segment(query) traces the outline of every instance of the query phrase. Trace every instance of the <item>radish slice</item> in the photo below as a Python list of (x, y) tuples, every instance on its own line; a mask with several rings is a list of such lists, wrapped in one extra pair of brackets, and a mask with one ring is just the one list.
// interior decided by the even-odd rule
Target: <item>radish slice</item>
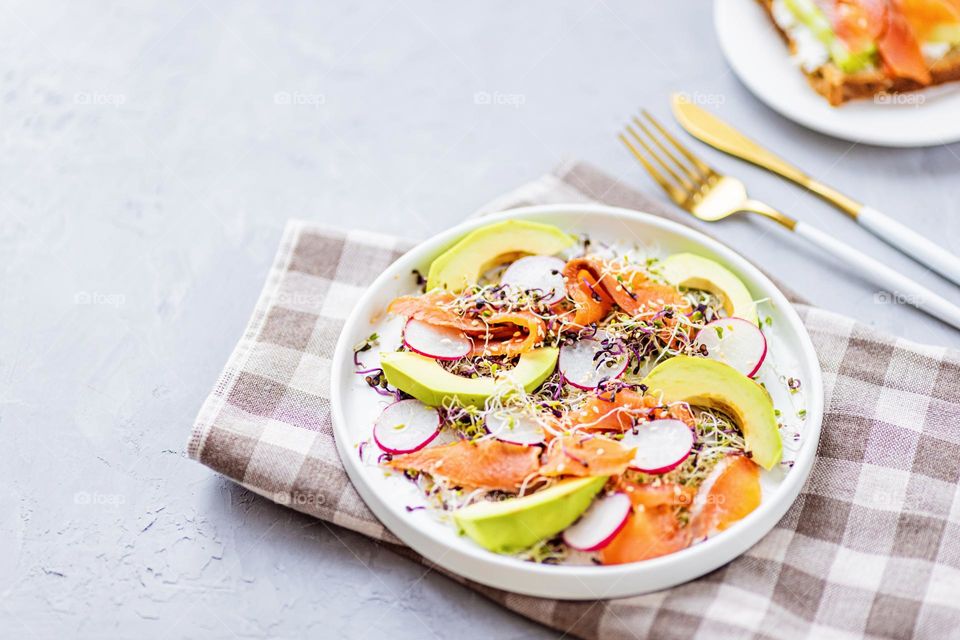
[(664, 419), (641, 424), (625, 434), (621, 442), (624, 446), (637, 448), (636, 453), (629, 466), (635, 470), (651, 474), (661, 474), (671, 471), (685, 461), (692, 450), (695, 440), (693, 431), (682, 420)]
[(419, 320), (410, 319), (405, 326), (403, 334), (404, 342), (408, 348), (419, 354), (439, 360), (456, 360), (467, 355), (472, 350), (472, 343), (465, 333), (455, 328), (438, 326)]
[(767, 351), (767, 342), (763, 333), (756, 324), (742, 318), (733, 317), (718, 319), (706, 324), (699, 332), (694, 342), (696, 348), (706, 347), (706, 357), (728, 364), (749, 377), (755, 375), (764, 361)]
[(606, 333), (599, 331), (594, 337), (582, 339), (569, 345), (563, 345), (560, 350), (558, 366), (565, 381), (578, 388), (587, 390), (596, 388), (602, 380), (619, 378), (627, 368), (630, 354), (620, 345), (614, 344)]
[(607, 546), (626, 524), (631, 511), (631, 500), (625, 493), (619, 492), (596, 499), (583, 515), (571, 526), (566, 529), (562, 535), (564, 542), (573, 549), (584, 551), (595, 551)]
[(526, 256), (515, 261), (505, 270), (501, 277), (501, 283), (513, 286), (524, 291), (529, 291), (533, 290), (541, 292), (543, 296), (542, 301), (549, 305), (558, 302), (566, 296), (566, 287), (562, 273), (565, 262), (559, 258), (548, 256)]
[(435, 439), (440, 432), (441, 420), (439, 412), (415, 399), (409, 399), (396, 402), (385, 408), (376, 421), (373, 430), (373, 436), (376, 443), (384, 452), (392, 454), (410, 453), (422, 449)]
[(545, 439), (544, 432), (538, 421), (530, 416), (506, 412), (498, 412), (487, 415), (484, 423), (487, 431), (497, 439), (504, 442), (522, 445), (533, 445), (542, 443)]

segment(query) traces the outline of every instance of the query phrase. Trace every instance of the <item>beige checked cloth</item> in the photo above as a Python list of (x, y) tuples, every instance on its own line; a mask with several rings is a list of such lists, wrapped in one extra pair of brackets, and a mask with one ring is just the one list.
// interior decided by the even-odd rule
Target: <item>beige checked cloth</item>
[[(545, 600), (469, 585), (506, 607), (566, 634), (588, 638), (960, 638), (960, 352), (920, 345), (884, 335), (850, 319), (797, 303), (825, 371), (826, 413), (816, 465), (800, 497), (774, 530), (744, 555), (701, 579), (664, 591), (632, 598), (585, 603)], [(331, 426), (329, 392), (330, 359), (345, 316), (365, 287), (410, 245), (390, 237), (325, 228), (306, 222), (290, 222), (250, 323), (196, 420), (188, 446), (189, 456), (257, 493), (324, 520), (358, 531), (415, 557), (373, 517), (351, 485), (338, 459)], [(664, 206), (585, 165), (570, 165), (487, 206), (492, 211), (525, 204), (595, 201), (677, 217)]]

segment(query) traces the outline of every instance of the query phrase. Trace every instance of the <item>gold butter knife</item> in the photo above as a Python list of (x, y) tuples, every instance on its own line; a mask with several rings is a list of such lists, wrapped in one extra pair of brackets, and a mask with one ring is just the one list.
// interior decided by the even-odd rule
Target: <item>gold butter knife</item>
[(671, 101), (675, 117), (683, 128), (694, 137), (719, 150), (752, 163), (779, 175), (809, 190), (847, 214), (863, 227), (903, 252), (960, 285), (960, 258), (915, 231), (876, 209), (859, 202), (813, 178), (795, 166), (766, 149), (731, 126), (693, 103), (683, 94), (674, 94)]

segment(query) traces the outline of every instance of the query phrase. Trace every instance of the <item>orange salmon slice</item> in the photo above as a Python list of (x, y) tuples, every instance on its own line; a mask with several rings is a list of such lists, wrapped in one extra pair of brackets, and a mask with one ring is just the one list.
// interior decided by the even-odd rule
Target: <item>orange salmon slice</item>
[(492, 439), (486, 439), (478, 442), (462, 441), (423, 449), (412, 453), (395, 456), (387, 464), (394, 469), (418, 471), (441, 477), (458, 486), (495, 490), (516, 491), (527, 477), (536, 472), (540, 465), (539, 460), (540, 448), (507, 443)]
[(610, 431), (622, 432), (632, 428), (635, 422), (655, 419), (670, 418), (680, 420), (692, 428), (695, 428), (695, 421), (689, 406), (683, 403), (673, 403), (665, 410), (659, 407), (659, 402), (655, 396), (641, 394), (628, 389), (622, 389), (613, 394), (606, 392), (591, 397), (577, 410), (573, 412), (572, 420), (573, 424), (589, 430)]
[(689, 527), (683, 527), (670, 507), (663, 506), (652, 508), (638, 506), (630, 516), (627, 523), (611, 543), (600, 551), (600, 560), (605, 565), (629, 563), (666, 555), (680, 550), (690, 545), (692, 539)]
[(618, 475), (623, 473), (634, 456), (635, 448), (628, 448), (613, 440), (601, 436), (577, 435), (562, 436), (551, 441), (540, 474), (546, 476), (581, 476)]
[(890, 0), (887, 6), (885, 28), (877, 43), (881, 58), (889, 71), (896, 76), (908, 78), (925, 85), (932, 82), (931, 74), (911, 26), (901, 9), (901, 3), (897, 0)]
[(759, 506), (762, 496), (760, 481), (760, 467), (744, 455), (729, 455), (718, 463), (701, 485), (693, 501), (691, 508), (691, 528), (696, 539), (707, 537), (725, 529), (746, 516)]
[(617, 273), (607, 273), (603, 279), (604, 286), (610, 295), (621, 309), (631, 315), (635, 315), (647, 309), (658, 309), (670, 305), (681, 309), (688, 306), (681, 294), (672, 286), (657, 283), (652, 281), (642, 272), (634, 270)]
[(570, 260), (564, 268), (562, 274), (565, 280), (568, 296), (574, 301), (575, 307), (570, 330), (579, 330), (604, 318), (610, 311), (612, 307), (612, 301), (600, 283), (600, 279), (602, 271), (595, 262), (584, 258)]
[(626, 493), (635, 507), (643, 507), (649, 509), (664, 506), (690, 506), (697, 491), (690, 487), (676, 483), (666, 482), (658, 484), (642, 484), (623, 479), (621, 479), (618, 488)]
[(437, 291), (418, 296), (404, 296), (394, 299), (386, 309), (389, 313), (426, 322), (437, 326), (458, 329), (473, 339), (474, 347), (470, 356), (491, 355), (515, 356), (534, 350), (546, 337), (546, 324), (530, 312), (494, 313), (483, 319), (469, 319), (441, 306), (450, 302), (455, 298), (447, 291)]

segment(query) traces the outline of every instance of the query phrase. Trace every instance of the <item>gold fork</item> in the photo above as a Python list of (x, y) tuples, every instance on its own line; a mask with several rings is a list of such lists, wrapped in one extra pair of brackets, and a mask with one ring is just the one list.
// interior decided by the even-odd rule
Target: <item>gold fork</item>
[(702, 221), (715, 222), (737, 213), (755, 213), (775, 221), (850, 266), (860, 276), (896, 296), (888, 299), (909, 304), (955, 327), (960, 329), (960, 308), (917, 282), (812, 226), (794, 219), (762, 202), (749, 198), (744, 184), (740, 180), (720, 174), (683, 145), (644, 109), (642, 113), (651, 128), (637, 117), (632, 118), (633, 124), (626, 124), (626, 133), (620, 133), (619, 138), (652, 177), (676, 204)]

